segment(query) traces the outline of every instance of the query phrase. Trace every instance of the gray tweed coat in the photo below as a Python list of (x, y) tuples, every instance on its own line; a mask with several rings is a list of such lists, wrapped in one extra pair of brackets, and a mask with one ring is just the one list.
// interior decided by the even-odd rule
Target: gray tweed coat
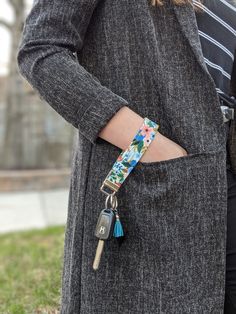
[[(207, 71), (201, 51), (193, 8), (189, 5), (177, 7), (167, 0), (164, 7), (152, 7), (147, 0), (35, 0), (33, 7), (26, 19), (17, 58), (20, 72), (38, 92), (58, 113), (78, 130), (74, 145), (65, 247), (61, 313), (66, 314), (165, 314), (223, 313), (224, 293), (227, 196), (226, 175), (226, 132), (213, 80)], [(105, 197), (98, 189), (120, 152), (119, 148), (98, 137), (99, 132), (124, 104), (142, 116), (146, 116), (160, 124), (160, 132), (183, 146), (189, 152), (188, 156), (157, 162), (138, 164), (118, 193), (121, 217), (127, 238), (119, 249), (115, 239), (107, 243), (99, 271), (93, 272), (92, 267), (97, 241), (93, 234), (99, 212), (104, 206)]]

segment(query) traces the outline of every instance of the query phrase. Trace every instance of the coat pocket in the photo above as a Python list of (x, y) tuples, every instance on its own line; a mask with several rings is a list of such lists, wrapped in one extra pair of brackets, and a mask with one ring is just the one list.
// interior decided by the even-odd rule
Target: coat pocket
[[(145, 207), (151, 200), (161, 208), (166, 206), (173, 207), (173, 201), (179, 201), (174, 205), (181, 207), (193, 207), (197, 199), (199, 204), (204, 203), (204, 197), (207, 193), (212, 194), (217, 194), (217, 197), (220, 197), (219, 191), (225, 186), (226, 160), (226, 151), (218, 151), (216, 152), (208, 152), (190, 153), (186, 156), (154, 162), (139, 162), (130, 175), (122, 187), (121, 198), (124, 203), (126, 199), (134, 201)], [(159, 200), (162, 203), (158, 204)]]
[[(197, 297), (204, 299), (206, 293), (211, 297), (218, 294), (219, 298), (218, 302), (222, 296), (224, 279), (225, 222), (226, 218), (226, 182), (225, 151), (217, 152), (204, 152), (158, 162), (139, 163), (133, 171), (121, 192), (121, 216), (124, 222), (127, 235), (127, 241), (125, 246), (129, 247), (128, 252), (132, 252), (130, 257), (137, 255), (139, 262), (144, 263), (150, 272), (155, 272), (159, 279), (159, 288), (167, 307), (166, 313), (172, 313), (175, 308), (168, 308), (168, 304), (175, 304), (174, 299), (187, 295), (191, 298)], [(147, 288), (145, 282), (141, 284)], [(129, 253), (125, 256), (128, 260)]]

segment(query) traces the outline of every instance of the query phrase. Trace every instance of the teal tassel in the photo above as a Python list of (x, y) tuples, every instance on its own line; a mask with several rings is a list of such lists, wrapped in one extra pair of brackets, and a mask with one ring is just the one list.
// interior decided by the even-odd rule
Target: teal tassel
[(124, 235), (123, 229), (118, 213), (116, 213), (116, 220), (114, 228), (114, 234), (113, 232), (114, 237), (118, 238), (119, 237), (123, 237)]

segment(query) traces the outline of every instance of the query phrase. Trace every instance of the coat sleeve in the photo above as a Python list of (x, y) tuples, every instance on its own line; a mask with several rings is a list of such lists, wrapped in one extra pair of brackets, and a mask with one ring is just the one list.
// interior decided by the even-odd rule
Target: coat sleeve
[(79, 130), (91, 143), (95, 144), (99, 133), (117, 111), (123, 106), (128, 105), (127, 101), (99, 82), (99, 80), (90, 73), (79, 63), (73, 52), (77, 52), (83, 47), (83, 38), (98, 0), (34, 0), (32, 8), (25, 20), (21, 41), (18, 48), (17, 57), (18, 68), (21, 74), (48, 104), (56, 111), (67, 121)]

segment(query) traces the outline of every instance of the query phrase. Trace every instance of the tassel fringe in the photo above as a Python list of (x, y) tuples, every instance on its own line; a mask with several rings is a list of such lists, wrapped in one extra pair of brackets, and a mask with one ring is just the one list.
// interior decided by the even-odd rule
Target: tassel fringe
[(113, 233), (114, 237), (118, 238), (119, 237), (123, 237), (124, 235), (123, 228), (118, 214), (116, 211), (116, 220), (114, 228), (114, 232)]

